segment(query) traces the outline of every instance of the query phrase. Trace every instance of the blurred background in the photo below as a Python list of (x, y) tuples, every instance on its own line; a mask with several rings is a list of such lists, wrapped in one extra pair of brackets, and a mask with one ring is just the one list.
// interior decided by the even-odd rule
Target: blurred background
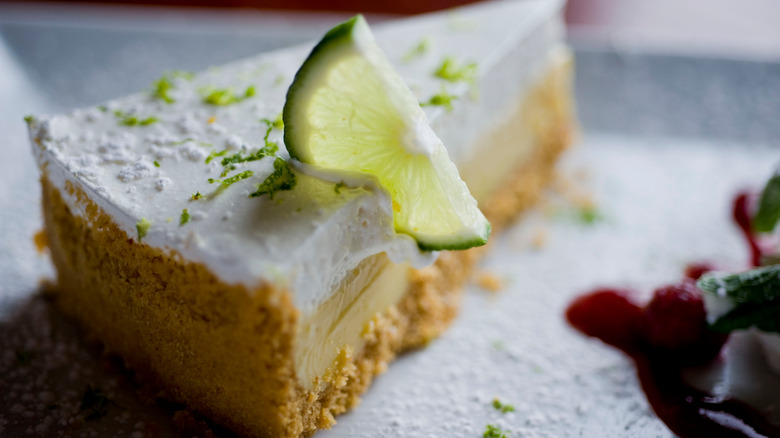
[[(570, 0), (565, 8), (570, 42), (577, 52), (577, 92), (585, 128), (633, 133), (693, 136), (706, 135), (730, 139), (766, 142), (780, 138), (780, 124), (774, 123), (780, 92), (769, 84), (777, 82), (780, 53), (780, 2), (771, 0)], [(269, 50), (313, 40), (332, 25), (359, 10), (374, 23), (411, 14), (464, 5), (469, 0), (330, 0), (232, 0), (220, 2), (205, 0), (134, 0), (81, 2), (0, 2), (0, 70), (17, 64), (28, 81), (45, 97), (48, 111), (60, 111), (93, 104), (142, 89), (164, 70), (179, 69), (194, 71)], [(698, 114), (701, 121), (689, 122), (690, 114)], [(763, 126), (759, 131), (750, 127), (757, 124)]]

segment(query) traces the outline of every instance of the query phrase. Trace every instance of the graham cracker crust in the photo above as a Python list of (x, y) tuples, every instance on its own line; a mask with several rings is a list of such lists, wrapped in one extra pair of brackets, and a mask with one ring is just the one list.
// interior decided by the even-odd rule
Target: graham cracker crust
[[(365, 347), (357, 353), (343, 348), (324, 386), (314, 390), (304, 389), (297, 381), (293, 354), (299, 316), (288, 291), (267, 284), (255, 290), (221, 282), (203, 265), (188, 261), (177, 254), (169, 254), (131, 238), (76, 185), (68, 183), (64, 189), (86, 207), (86, 216), (73, 215), (58, 188), (49, 181), (44, 169), (42, 180), (46, 239), (58, 274), (57, 304), (65, 313), (76, 318), (103, 343), (108, 351), (118, 353), (140, 378), (161, 390), (161, 396), (187, 404), (190, 408), (244, 436), (279, 437), (308, 436), (335, 423), (335, 416), (355, 406), (375, 376), (382, 372), (398, 353), (427, 344), (448, 327), (458, 312), (461, 288), (486, 247), (458, 252), (443, 252), (433, 266), (411, 272), (408, 290), (398, 303), (373, 318), (365, 332)], [(545, 117), (534, 117), (517, 123), (531, 123), (538, 140), (532, 157), (520, 165), (509, 180), (480, 206), (493, 225), (494, 236), (538, 200), (553, 175), (556, 158), (570, 143), (575, 129), (572, 104), (569, 99), (570, 64), (554, 66), (526, 98), (523, 111), (541, 112)]]

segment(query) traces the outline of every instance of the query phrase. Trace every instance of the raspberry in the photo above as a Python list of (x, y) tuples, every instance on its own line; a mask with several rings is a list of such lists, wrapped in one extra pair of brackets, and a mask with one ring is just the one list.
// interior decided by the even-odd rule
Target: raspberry
[(566, 317), (571, 325), (587, 335), (599, 338), (604, 342), (630, 353), (638, 347), (637, 343), (640, 323), (642, 319), (642, 309), (631, 301), (630, 296), (634, 294), (628, 290), (612, 289), (598, 289), (576, 299), (569, 307), (566, 313)]
[(697, 280), (704, 274), (710, 271), (716, 270), (715, 266), (707, 262), (700, 262), (688, 264), (685, 268), (684, 274), (686, 278), (693, 280)]
[(707, 361), (717, 354), (727, 337), (709, 330), (706, 323), (706, 314), (700, 291), (692, 280), (685, 280), (680, 284), (663, 287), (656, 290), (653, 298), (643, 310), (642, 327), (642, 333), (645, 339), (651, 346), (669, 353), (671, 357), (684, 361)]

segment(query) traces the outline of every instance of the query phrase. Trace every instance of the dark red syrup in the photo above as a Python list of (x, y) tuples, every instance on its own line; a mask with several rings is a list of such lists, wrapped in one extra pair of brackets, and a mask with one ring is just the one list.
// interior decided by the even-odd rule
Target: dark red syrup
[(752, 223), (750, 211), (751, 207), (752, 195), (747, 192), (741, 192), (736, 197), (733, 203), (733, 218), (736, 224), (741, 230), (750, 250), (751, 258), (751, 265), (755, 267), (760, 266), (762, 251), (757, 239), (752, 229)]
[[(727, 336), (712, 332), (706, 326), (704, 309), (700, 294), (694, 283), (703, 273), (714, 269), (710, 263), (696, 263), (686, 267), (685, 278), (681, 283), (656, 290), (654, 297), (646, 306), (639, 306), (632, 298), (632, 291), (612, 289), (598, 289), (576, 299), (567, 309), (566, 318), (573, 327), (588, 336), (594, 337), (622, 351), (634, 361), (641, 386), (656, 415), (676, 434), (682, 438), (717, 437), (729, 438), (762, 437), (780, 437), (780, 427), (770, 424), (760, 412), (736, 399), (718, 397), (690, 386), (682, 379), (682, 370), (687, 367), (706, 364), (719, 359), (719, 352)], [(758, 266), (763, 253), (751, 227), (752, 194), (740, 193), (733, 202), (733, 218), (743, 234), (750, 249), (752, 266)]]

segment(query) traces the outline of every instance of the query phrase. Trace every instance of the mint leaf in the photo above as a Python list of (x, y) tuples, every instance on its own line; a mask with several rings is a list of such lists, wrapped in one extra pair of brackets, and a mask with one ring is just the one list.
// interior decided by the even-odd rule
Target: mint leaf
[(752, 220), (752, 227), (757, 232), (771, 232), (775, 227), (780, 218), (780, 175), (774, 175), (767, 183), (762, 192), (758, 210)]
[(780, 318), (777, 317), (780, 312), (780, 302), (774, 302), (770, 303), (745, 303), (739, 305), (728, 313), (722, 316), (709, 327), (716, 331), (726, 333), (741, 329), (747, 329), (753, 327), (766, 332), (780, 332)]
[(272, 200), (276, 191), (290, 190), (296, 185), (296, 178), (290, 169), (288, 163), (283, 159), (277, 156), (274, 161), (274, 172), (265, 179), (263, 183), (259, 184), (256, 192), (250, 194), (250, 197), (258, 197), (269, 193)]
[(702, 291), (721, 296), (725, 296), (737, 303), (766, 303), (771, 301), (780, 300), (780, 265), (770, 265), (735, 274), (726, 275), (715, 273), (707, 273), (697, 281), (697, 285)]

